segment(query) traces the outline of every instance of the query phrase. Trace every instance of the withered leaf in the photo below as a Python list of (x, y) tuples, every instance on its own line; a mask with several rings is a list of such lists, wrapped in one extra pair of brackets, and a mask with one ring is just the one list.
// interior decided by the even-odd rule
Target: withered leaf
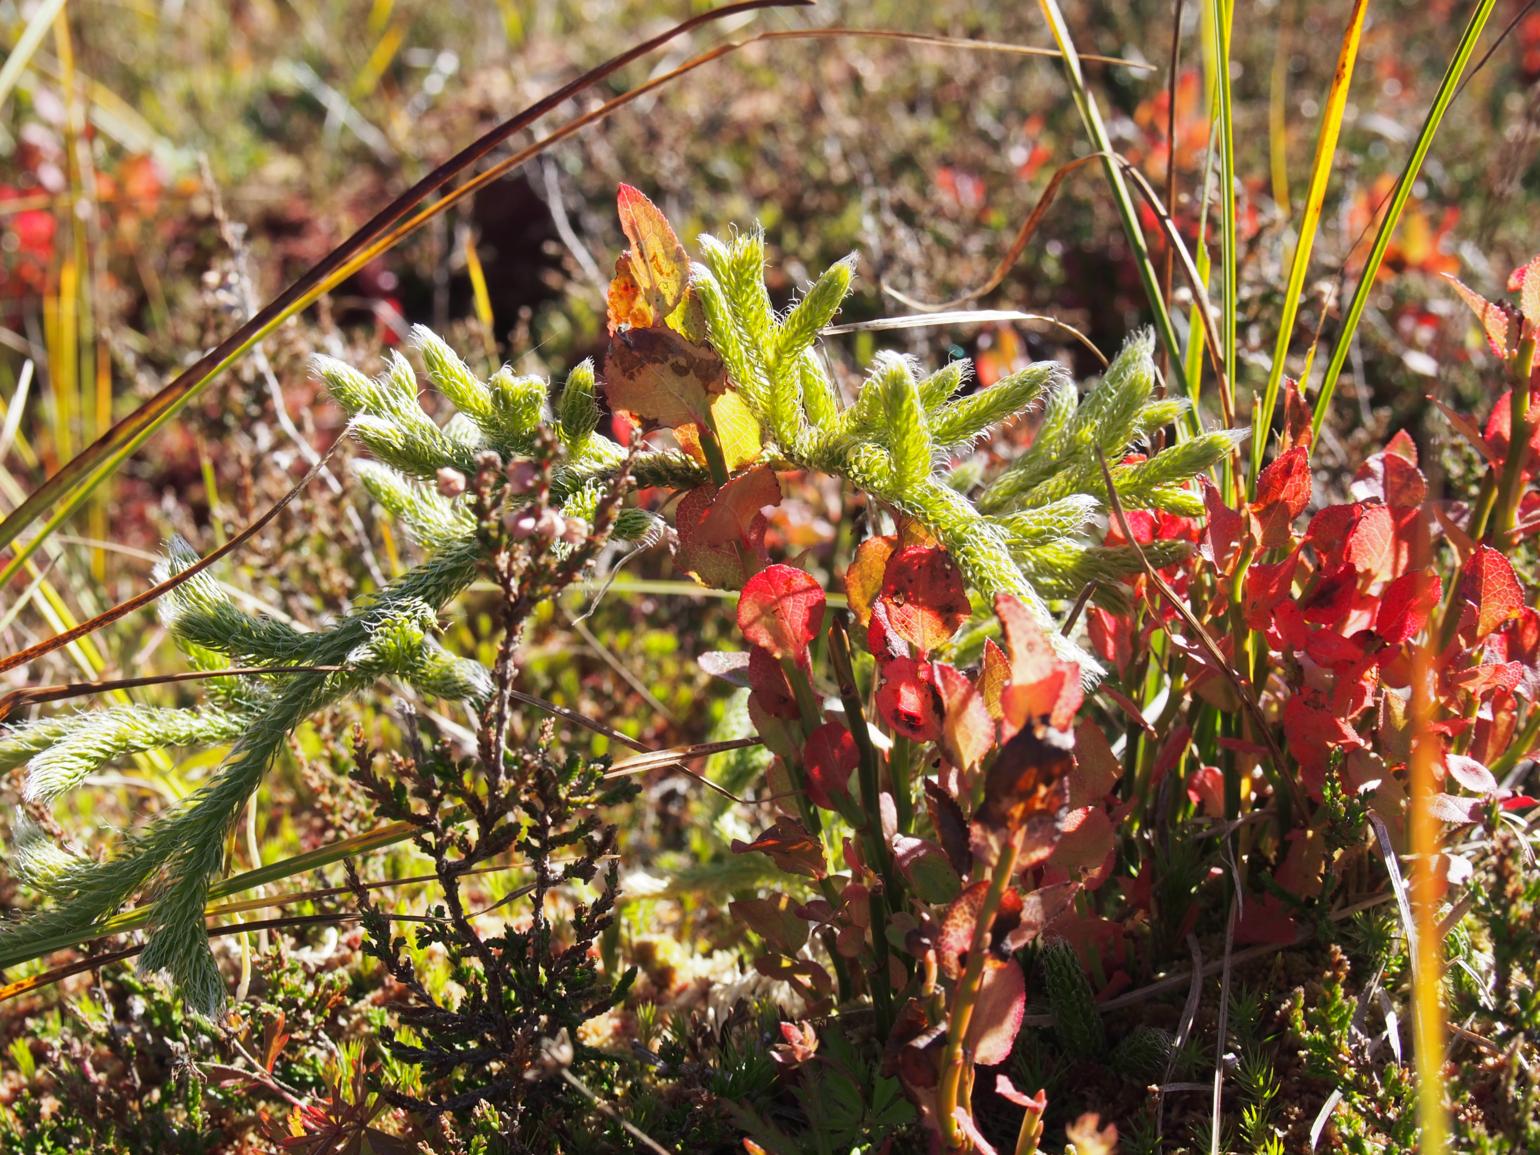
[(996, 828), (1027, 831), (1020, 858), (1022, 868), (1034, 865), (1050, 854), (1059, 834), (1059, 823), (1068, 806), (1068, 784), (1074, 768), (1069, 735), (1041, 724), (1025, 726), (1002, 748), (987, 771), (983, 801), (977, 817), (979, 821)]
[(735, 839), (730, 847), (734, 853), (762, 852), (772, 858), (782, 870), (816, 879), (824, 877), (827, 873), (822, 846), (797, 819), (783, 818), (766, 830), (751, 843)]
[(693, 343), (668, 328), (635, 328), (618, 333), (612, 338), (605, 360), (605, 391), (612, 407), (668, 427), (705, 423), (713, 397), (726, 389), (725, 367), (715, 352), (706, 345)]

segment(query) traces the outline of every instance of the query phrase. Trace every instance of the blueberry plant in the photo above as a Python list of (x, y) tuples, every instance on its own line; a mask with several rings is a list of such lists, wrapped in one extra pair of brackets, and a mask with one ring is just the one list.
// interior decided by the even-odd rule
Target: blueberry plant
[[(1533, 802), (1508, 780), (1540, 732), (1530, 698), (1540, 658), (1540, 621), (1506, 555), (1540, 528), (1533, 358), (1540, 273), (1516, 276), (1517, 308), (1466, 295), (1515, 383), (1483, 428), (1449, 413), (1484, 469), (1476, 502), (1431, 503), (1414, 442), (1401, 433), (1356, 471), (1351, 501), (1323, 506), (1299, 529), (1313, 496), (1310, 420), (1291, 388), (1278, 452), (1243, 499), (1236, 430), (1171, 434), (1187, 403), (1163, 393), (1149, 335), (1134, 335), (1084, 391), (1058, 364), (1030, 364), (981, 388), (960, 360), (936, 369), (881, 351), (850, 389), (818, 345), (849, 293), (855, 262), (835, 263), (782, 312), (771, 305), (761, 233), (699, 238), (697, 262), (647, 197), (623, 185), (618, 210), (628, 242), (608, 292), (609, 346), (601, 366), (579, 364), (559, 390), (504, 368), (483, 381), (432, 332), (413, 331), (428, 381), (456, 410), (442, 425), (421, 406), (415, 370), (398, 354), (376, 379), (324, 357), (314, 366), (368, 454), (358, 480), (419, 545), (423, 560), (324, 629), (307, 631), (241, 610), (201, 571), (162, 601), (165, 625), (195, 667), (247, 671), (214, 680), (198, 709), (131, 707), (42, 717), (0, 737), (0, 768), (27, 765), (27, 799), (44, 806), (114, 759), (155, 748), (233, 744), (205, 787), (128, 834), (100, 861), (72, 855), (29, 826), (11, 866), (47, 903), (0, 933), (0, 964), (85, 938), (135, 895), (152, 900), (144, 969), (168, 971), (193, 1008), (213, 1015), (228, 997), (205, 937), (204, 914), (230, 831), (290, 735), (318, 711), (387, 679), (416, 697), (464, 700), (483, 712), (480, 757), (467, 765), (435, 759), (415, 796), (363, 765), (360, 775), (381, 813), (411, 824), (434, 858), (452, 908), (429, 919), (433, 938), (465, 961), (470, 1009), (436, 1008), (382, 914), (358, 885), (376, 959), (418, 997), (419, 1038), (397, 1052), (446, 1076), (442, 1096), (391, 1098), (442, 1112), (484, 1101), (507, 1107), (552, 1046), (545, 1034), (621, 1004), (625, 985), (590, 971), (585, 947), (611, 926), (616, 874), (576, 916), (582, 949), (547, 955), (546, 892), (597, 877), (599, 856), (625, 848), (592, 811), (620, 803), (595, 766), (506, 749), (513, 640), (493, 670), (443, 648), (437, 620), (480, 575), (524, 608), (592, 570), (610, 540), (670, 541), (678, 569), (733, 596), (743, 649), (704, 660), (746, 697), (751, 736), (767, 753), (754, 801), (769, 812), (730, 853), (765, 856), (785, 880), (732, 903), (731, 913), (754, 936), (755, 968), (790, 992), (773, 1053), (792, 1111), (723, 1096), (748, 1149), (785, 1153), (927, 1141), (944, 1150), (1039, 1150), (1051, 1096), (1028, 1082), (1021, 1035), (1036, 974), (1063, 1054), (1112, 1057), (1133, 1078), (1160, 1079), (1179, 1058), (1170, 1032), (1108, 1029), (1099, 1006), (1149, 974), (1133, 947), (1182, 941), (1217, 877), (1236, 888), (1236, 942), (1290, 941), (1320, 923), (1381, 830), (1387, 856), (1405, 848), (1413, 761), (1423, 756), (1439, 784), (1432, 812), (1451, 827), (1497, 827)], [(486, 939), (469, 927), (457, 890), (466, 869), (508, 851), (536, 859), (537, 929)], [(838, 484), (865, 537), (776, 557), (770, 517), (788, 492), (816, 475)], [(1175, 825), (1207, 819), (1224, 845), (1245, 845), (1232, 873), (1186, 869)], [(1064, 1123), (1075, 1152), (1112, 1151), (1117, 1134), (1089, 1113)], [(569, 992), (568, 1016), (534, 1014), (507, 992)], [(556, 830), (587, 850), (576, 876), (549, 865)], [(989, 439), (1020, 423), (1032, 431), (1024, 450), (988, 454)], [(1438, 861), (1447, 886), (1470, 872), (1453, 850)], [(185, 572), (197, 555), (175, 542), (164, 573)]]

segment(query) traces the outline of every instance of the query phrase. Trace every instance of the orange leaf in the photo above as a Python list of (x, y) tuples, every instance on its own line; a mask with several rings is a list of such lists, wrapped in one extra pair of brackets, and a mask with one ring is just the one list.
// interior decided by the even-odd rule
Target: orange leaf
[(938, 663), (933, 667), (944, 708), (943, 745), (951, 762), (960, 769), (968, 769), (978, 764), (996, 742), (996, 726), (983, 697), (966, 676), (951, 665)]
[(642, 192), (624, 183), (618, 189), (617, 206), (622, 229), (632, 247), (617, 260), (616, 273), (610, 287), (608, 306), (610, 333), (614, 333), (627, 326), (638, 328), (661, 326), (684, 300), (688, 288), (690, 261), (667, 218)]
[(1508, 305), (1490, 301), (1469, 288), (1456, 278), (1446, 274), (1457, 294), (1476, 316), (1494, 354), (1505, 361), (1517, 347), (1519, 340), (1519, 318)]
[(1054, 729), (1066, 729), (1084, 699), (1078, 665), (1059, 659), (1042, 625), (1016, 597), (1002, 594), (995, 598), (995, 611), (1001, 622), (1011, 663), (1010, 684), (1002, 695), (1002, 708), (1008, 725), (1019, 727), (1031, 719), (1045, 718)]
[(881, 591), (886, 567), (896, 548), (896, 540), (893, 536), (869, 537), (858, 546), (854, 560), (847, 570), (843, 580), (850, 608), (863, 628), (870, 623), (873, 604)]

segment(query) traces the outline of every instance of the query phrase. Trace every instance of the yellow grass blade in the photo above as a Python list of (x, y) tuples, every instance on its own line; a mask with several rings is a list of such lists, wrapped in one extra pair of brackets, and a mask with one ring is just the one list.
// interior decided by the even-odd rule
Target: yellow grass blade
[(1262, 462), (1309, 263), (1319, 225), (1369, 1), (1357, 0), (1342, 41), (1334, 76), (1322, 117), (1299, 234), (1291, 261), (1273, 359), (1260, 409), (1253, 414), (1251, 449), (1251, 490), (1253, 494)]

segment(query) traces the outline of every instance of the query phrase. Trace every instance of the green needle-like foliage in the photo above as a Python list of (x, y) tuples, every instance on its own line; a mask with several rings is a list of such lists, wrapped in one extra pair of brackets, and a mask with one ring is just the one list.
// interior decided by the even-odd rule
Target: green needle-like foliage
[[(27, 879), (54, 904), (0, 930), (0, 966), (8, 966), (83, 934), (141, 891), (153, 895), (153, 930), (141, 961), (142, 969), (169, 971), (192, 1006), (211, 1015), (224, 1003), (225, 988), (207, 946), (203, 920), (210, 880), (222, 868), (226, 836), (292, 731), (325, 707), (389, 678), (425, 695), (480, 703), (491, 690), (488, 673), (480, 664), (448, 655), (434, 637), (437, 614), (475, 578), (486, 551), (464, 497), (447, 498), (426, 482), (446, 467), (474, 473), (477, 455), (490, 450), (507, 462), (532, 454), (545, 417), (546, 383), (501, 372), (485, 385), (435, 336), (420, 328), (415, 335), (433, 385), (457, 404), (458, 417), (441, 427), (422, 409), (411, 365), (396, 356), (383, 376), (374, 379), (330, 358), (316, 358), (316, 371), (351, 416), (351, 431), (378, 459), (358, 468), (366, 489), (423, 547), (425, 559), (327, 629), (308, 631), (239, 609), (208, 574), (198, 574), (165, 597), (160, 612), (174, 639), (201, 668), (321, 666), (337, 670), (214, 680), (208, 704), (193, 710), (128, 707), (60, 715), (22, 725), (0, 737), (0, 768), (29, 763), (26, 796), (39, 802), (55, 799), (116, 759), (151, 749), (235, 745), (214, 776), (188, 799), (127, 835), (112, 857), (101, 863), (41, 849), (36, 831), (27, 836)], [(595, 433), (592, 367), (584, 364), (572, 373), (554, 430), (561, 447), (551, 493), (567, 514), (590, 520), (603, 485), (627, 456), (617, 444)], [(702, 479), (697, 465), (679, 453), (644, 453), (631, 460), (632, 475), (645, 484), (687, 486)], [(180, 571), (197, 559), (187, 543), (174, 541), (160, 576)], [(651, 515), (628, 509), (616, 532), (640, 537), (651, 528)]]

